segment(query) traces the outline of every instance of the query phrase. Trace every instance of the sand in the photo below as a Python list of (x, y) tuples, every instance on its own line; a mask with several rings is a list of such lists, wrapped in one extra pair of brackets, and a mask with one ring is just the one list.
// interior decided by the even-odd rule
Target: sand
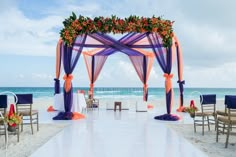
[(7, 156), (8, 157), (26, 157), (33, 153), (34, 151), (44, 144), (50, 139), (58, 133), (64, 128), (68, 125), (64, 123), (55, 123), (53, 124), (40, 124), (40, 130), (37, 132), (36, 130), (33, 135), (31, 133), (30, 126), (24, 126), (24, 131), (20, 133), (20, 140), (21, 141), (17, 142), (17, 136), (15, 135), (9, 135), (9, 138), (7, 150), (5, 147), (5, 136), (1, 135), (0, 138), (0, 156), (3, 157)]
[[(219, 140), (217, 144), (216, 139), (216, 131), (213, 130), (215, 129), (211, 129), (211, 131), (205, 130), (205, 135), (203, 136), (201, 131), (201, 127), (197, 127), (197, 131), (195, 134), (193, 128), (193, 124), (172, 124), (167, 125), (176, 132), (178, 133), (178, 135), (183, 137), (186, 139), (195, 146), (197, 147), (204, 152), (210, 157), (235, 157), (236, 155), (236, 136), (231, 135), (229, 139), (229, 143), (228, 148), (225, 148), (225, 146), (226, 136), (221, 134), (220, 136), (219, 134)], [(210, 128), (214, 128), (213, 126)]]

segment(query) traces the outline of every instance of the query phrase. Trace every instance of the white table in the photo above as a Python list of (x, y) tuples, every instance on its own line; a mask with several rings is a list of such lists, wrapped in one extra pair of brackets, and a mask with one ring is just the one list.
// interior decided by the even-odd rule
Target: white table
[[(86, 103), (84, 95), (81, 93), (73, 93), (73, 98), (71, 112), (82, 112), (82, 109), (85, 108), (86, 108)], [(64, 97), (63, 93), (59, 93), (61, 94), (55, 94), (54, 97), (54, 109), (61, 111), (64, 111)]]

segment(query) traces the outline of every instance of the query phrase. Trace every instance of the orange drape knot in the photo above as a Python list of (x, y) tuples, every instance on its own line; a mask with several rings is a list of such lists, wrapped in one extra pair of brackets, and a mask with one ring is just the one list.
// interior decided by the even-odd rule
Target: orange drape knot
[(148, 84), (144, 84), (144, 88), (147, 89), (148, 88)]
[(66, 73), (63, 78), (65, 81), (71, 81), (73, 79), (73, 75), (71, 74), (67, 75)]
[(165, 77), (166, 81), (166, 93), (168, 93), (172, 88), (172, 84), (171, 79), (173, 78), (173, 74), (169, 74), (165, 73), (163, 76)]
[(167, 79), (165, 80), (168, 80), (172, 78), (173, 78), (173, 74), (169, 74), (165, 73), (163, 76)]
[(149, 84), (144, 84), (143, 89), (144, 87), (145, 93), (147, 91), (148, 85)]
[(71, 82), (73, 78), (73, 75), (71, 74), (67, 75), (66, 73), (63, 78), (65, 81), (65, 87), (66, 93), (67, 91), (68, 93), (71, 88)]
[(90, 85), (90, 88), (94, 88), (94, 84), (92, 82)]
[(90, 90), (93, 94), (94, 87), (94, 84), (92, 82), (90, 85)]
[(89, 98), (93, 98), (94, 88), (94, 84), (92, 82), (90, 85), (90, 90), (88, 92)]

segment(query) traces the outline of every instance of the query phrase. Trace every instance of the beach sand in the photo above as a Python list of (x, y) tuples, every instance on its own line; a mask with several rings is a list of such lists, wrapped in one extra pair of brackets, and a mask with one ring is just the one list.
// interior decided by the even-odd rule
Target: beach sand
[(5, 136), (1, 135), (0, 138), (0, 156), (2, 157), (6, 156), (7, 157), (26, 157), (33, 153), (34, 151), (44, 144), (50, 139), (58, 133), (69, 124), (61, 123), (55, 123), (53, 124), (40, 124), (40, 130), (37, 132), (35, 129), (34, 132), (33, 136), (29, 125), (25, 126), (23, 132), (20, 133), (20, 140), (21, 141), (17, 142), (17, 136), (12, 134), (12, 135), (7, 136), (9, 137), (8, 142), (8, 146), (6, 150), (5, 145)]
[[(227, 156), (225, 157), (235, 156), (236, 150), (235, 141), (236, 143), (236, 138), (232, 136), (230, 138), (230, 144), (228, 149), (224, 149), (225, 136), (221, 135), (218, 143), (215, 142), (215, 131), (206, 131), (206, 135), (202, 137), (201, 132), (199, 127), (197, 133), (193, 133), (193, 123), (190, 117), (185, 115), (188, 113), (180, 113), (189, 119), (181, 122), (171, 123), (164, 123), (169, 127), (179, 134), (179, 136), (182, 136), (189, 141), (194, 145), (206, 153), (210, 156)], [(31, 134), (29, 128), (23, 131), (20, 136), (20, 141), (18, 144), (17, 141), (16, 136), (9, 135), (9, 139), (8, 150), (6, 151), (4, 147), (4, 136), (0, 136), (1, 140), (0, 150), (0, 154), (6, 154), (7, 152), (8, 157), (10, 156), (15, 157), (28, 156), (38, 148), (45, 143), (59, 132), (70, 123), (63, 123), (44, 124), (44, 122), (40, 122), (40, 131), (35, 133), (34, 135)], [(48, 107), (54, 103), (53, 98), (39, 98), (35, 100), (33, 106), (34, 109), (42, 110), (46, 111)], [(154, 109), (147, 111), (152, 113), (157, 111), (165, 113), (165, 100), (155, 100), (153, 101), (149, 101), (149, 104), (154, 104)], [(114, 103), (114, 100), (108, 99), (110, 100), (100, 100), (100, 108), (105, 110), (107, 103)], [(135, 110), (135, 105), (137, 100), (133, 99), (124, 101), (129, 104), (130, 110)], [(217, 100), (217, 109), (224, 109), (223, 100)], [(179, 114), (175, 112), (178, 107), (178, 103), (175, 103), (172, 111), (177, 114)], [(190, 102), (188, 99), (186, 102)]]
[(216, 140), (216, 131), (213, 130), (214, 126), (211, 126), (211, 131), (208, 131), (206, 127), (205, 131), (205, 135), (203, 136), (201, 131), (201, 127), (197, 127), (197, 131), (198, 132), (194, 133), (194, 129), (193, 124), (169, 124), (168, 126), (176, 132), (178, 133), (178, 135), (183, 137), (186, 139), (195, 146), (197, 147), (204, 152), (210, 157), (235, 157), (236, 155), (236, 136), (231, 135), (229, 139), (229, 143), (228, 148), (225, 148), (226, 135), (219, 135), (219, 140), (217, 144)]

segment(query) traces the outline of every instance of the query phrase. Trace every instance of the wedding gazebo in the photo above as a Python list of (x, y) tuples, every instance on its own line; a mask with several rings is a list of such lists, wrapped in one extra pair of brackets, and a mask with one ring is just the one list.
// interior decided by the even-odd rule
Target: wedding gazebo
[[(174, 34), (172, 26), (173, 22), (169, 20), (165, 20), (160, 17), (156, 17), (154, 16), (150, 18), (144, 17), (132, 16), (122, 19), (115, 16), (107, 17), (96, 17), (92, 19), (88, 17), (81, 16), (77, 17), (73, 12), (72, 15), (63, 22), (64, 26), (60, 33), (61, 37), (58, 42), (56, 53), (56, 69), (55, 88), (55, 93), (60, 93), (60, 79), (61, 64), (63, 64), (65, 74), (63, 78), (64, 80), (64, 106), (65, 112), (60, 113), (60, 117), (56, 116), (55, 119), (71, 119), (72, 115), (71, 108), (72, 107), (73, 91), (72, 81), (73, 77), (73, 71), (79, 59), (81, 54), (83, 54), (90, 81), (90, 91), (93, 95), (95, 83), (109, 55), (119, 52), (126, 54), (129, 58), (143, 84), (143, 100), (147, 102), (148, 96), (148, 80), (155, 57), (163, 72), (165, 79), (166, 104), (167, 114), (156, 116), (155, 119), (168, 120), (178, 120), (178, 116), (172, 115), (171, 110), (173, 102), (172, 73), (172, 65), (176, 55), (177, 60), (178, 76), (179, 90), (180, 98), (178, 111), (183, 110), (183, 86), (184, 82), (183, 77), (183, 66), (182, 53), (179, 42), (175, 34)], [(111, 33), (116, 34), (122, 34), (123, 36), (118, 40), (112, 37)]]

